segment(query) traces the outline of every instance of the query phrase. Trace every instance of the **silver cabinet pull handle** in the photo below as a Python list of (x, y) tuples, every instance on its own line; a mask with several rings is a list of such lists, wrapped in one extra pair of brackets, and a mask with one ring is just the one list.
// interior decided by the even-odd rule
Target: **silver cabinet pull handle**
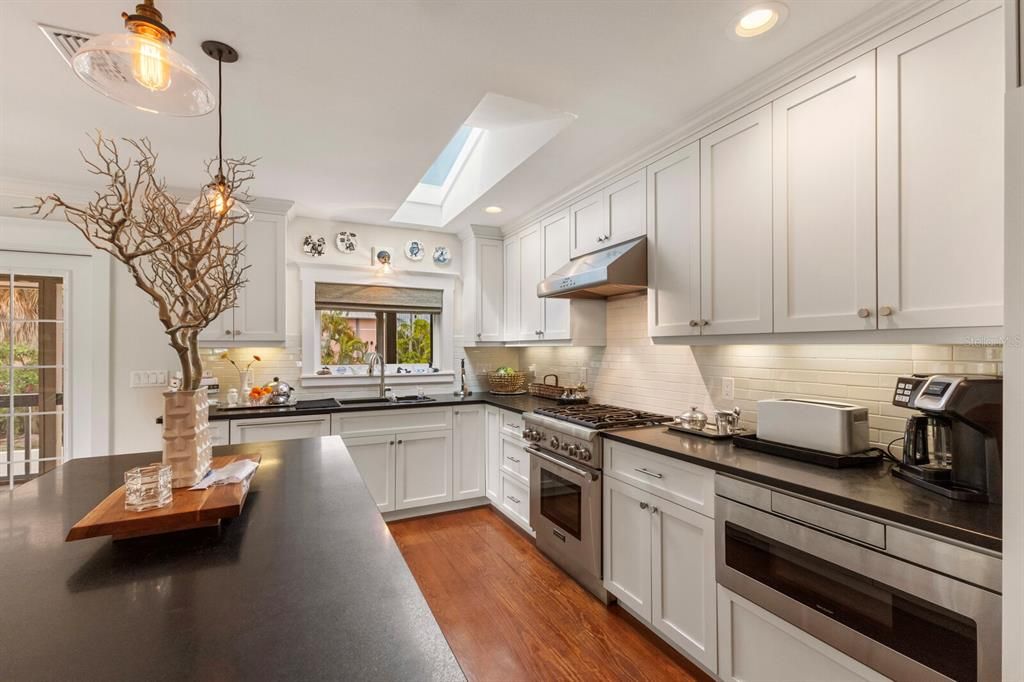
[(705, 319), (701, 319), (700, 322), (700, 326), (708, 326), (710, 323), (710, 321)]
[(658, 513), (658, 509), (656, 506), (652, 506), (650, 509), (651, 514), (656, 514)]
[(231, 336), (233, 332), (231, 330), (227, 330), (226, 329), (225, 334)]
[(567, 541), (566, 540), (566, 536), (562, 533), (556, 529), (552, 529), (552, 534), (563, 542)]
[(699, 321), (694, 319), (689, 321), (689, 326), (694, 327), (698, 327), (700, 323), (698, 322)]
[(645, 468), (635, 468), (635, 471), (655, 478), (662, 479), (663, 475), (662, 474), (650, 471)]
[(517, 464), (519, 464), (521, 460), (510, 456), (507, 456), (507, 460), (508, 459)]
[(879, 307), (879, 314), (882, 316), (890, 316), (894, 313), (894, 309), (892, 306), (884, 305)]
[(513, 496), (507, 496), (507, 498), (516, 504), (520, 504), (521, 501), (517, 498)]
[(642, 510), (647, 510), (649, 507), (648, 503), (644, 502), (640, 502), (640, 505), (639, 505)]
[(868, 318), (871, 313), (870, 308), (863, 307), (858, 309), (857, 313), (858, 317), (863, 318)]

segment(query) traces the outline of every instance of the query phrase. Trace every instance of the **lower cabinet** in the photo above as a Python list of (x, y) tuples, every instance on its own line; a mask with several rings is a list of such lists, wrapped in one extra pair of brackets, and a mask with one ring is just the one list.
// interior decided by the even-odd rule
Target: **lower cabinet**
[(445, 430), (420, 433), (399, 434), (396, 443), (396, 510), (435, 504), (452, 500), (452, 431)]
[(717, 670), (717, 617), (714, 546), (714, 521), (709, 517), (606, 475), (603, 489), (604, 517), (604, 586), (664, 638), (711, 671)]
[(208, 432), (210, 436), (211, 444), (215, 446), (230, 444), (230, 421), (219, 420), (217, 421), (210, 421), (208, 427)]
[(380, 512), (394, 511), (396, 507), (395, 503), (396, 459), (396, 437), (393, 433), (373, 436), (352, 437), (344, 439), (346, 446)]
[(485, 496), (485, 469), (486, 465), (485, 450), (485, 432), (484, 409), (482, 405), (453, 408), (454, 421), (453, 438), (452, 474), (453, 485), (452, 500), (460, 500)]
[(530, 531), (529, 506), (529, 487), (518, 480), (504, 473), (501, 478), (501, 494), (500, 507), (501, 511), (526, 530)]
[(774, 682), (780, 680), (791, 682), (818, 682), (825, 679), (831, 682), (879, 682), (888, 679), (839, 651), (827, 645), (787, 622), (723, 587), (718, 586), (718, 624), (719, 660), (718, 673), (721, 679), (728, 682)]
[(230, 423), (230, 443), (235, 444), (264, 441), (299, 439), (331, 435), (331, 423), (329, 415), (315, 415), (307, 417), (276, 417), (245, 419), (233, 419)]

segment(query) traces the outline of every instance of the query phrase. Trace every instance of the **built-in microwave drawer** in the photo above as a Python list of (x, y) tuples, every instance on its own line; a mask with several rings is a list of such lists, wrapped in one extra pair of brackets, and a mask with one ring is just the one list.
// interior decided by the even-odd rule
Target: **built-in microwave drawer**
[(693, 465), (622, 443), (604, 439), (603, 444), (605, 458), (604, 474), (656, 494), (709, 517), (714, 517), (714, 472), (710, 469)]

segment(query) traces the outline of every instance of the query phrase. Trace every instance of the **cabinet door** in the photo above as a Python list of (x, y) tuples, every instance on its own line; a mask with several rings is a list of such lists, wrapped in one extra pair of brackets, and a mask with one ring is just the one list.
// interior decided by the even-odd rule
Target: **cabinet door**
[(543, 267), (541, 233), (539, 224), (529, 228), (519, 236), (520, 264), (520, 326), (519, 339), (538, 340), (543, 330), (543, 300), (537, 296), (537, 286), (543, 278)]
[(648, 300), (648, 327), (650, 337), (695, 335), (700, 333), (700, 182), (699, 143), (696, 142), (648, 166), (647, 172)]
[(230, 436), (230, 443), (235, 444), (265, 441), (299, 439), (325, 436), (330, 435), (330, 419), (329, 415), (310, 417), (263, 418), (249, 419), (231, 419)]
[[(207, 346), (228, 343), (234, 341), (235, 319), (235, 312), (239, 303), (236, 301), (236, 307), (225, 311), (220, 315), (200, 333), (198, 339), (201, 344)], [(221, 242), (232, 246), (236, 238), (236, 232), (241, 233), (242, 227), (236, 226), (221, 235)], [(245, 286), (239, 296), (239, 302), (244, 296)]]
[[(543, 268), (544, 277), (548, 276), (570, 261), (570, 244), (569, 215), (568, 211), (562, 211), (541, 221)], [(548, 298), (542, 300), (543, 308), (543, 340), (567, 340), (571, 338), (570, 325), (570, 301), (566, 299)]]
[(764, 333), (772, 331), (772, 278), (771, 245), (772, 228), (771, 105), (766, 106), (712, 133), (700, 141), (701, 183), (701, 284), (702, 334)]
[(393, 433), (384, 435), (346, 438), (345, 444), (379, 510), (383, 512), (395, 510), (396, 454), (396, 437)]
[(878, 48), (878, 296), (880, 328), (956, 327), (1003, 324), (1003, 310), (1004, 76), (1002, 13), (998, 3), (971, 2), (962, 5)]
[(887, 678), (758, 606), (720, 586), (718, 590), (719, 667), (718, 674), (725, 682), (777, 682), (782, 679), (791, 682), (883, 682)]
[(243, 258), (244, 264), (249, 268), (246, 273), (246, 283), (240, 293), (234, 317), (233, 341), (258, 342), (283, 342), (285, 338), (285, 258), (284, 254), (286, 225), (283, 216), (255, 213), (246, 224), (236, 227), (236, 237), (246, 244)]
[(486, 406), (485, 411), (486, 466), (486, 495), (493, 501), (500, 500), (501, 428), (500, 410), (493, 406)]
[(646, 188), (646, 173), (641, 170), (613, 184), (605, 190), (608, 221), (608, 229), (601, 244), (602, 248), (621, 243), (642, 236), (647, 233)]
[[(504, 258), (502, 241), (489, 239), (479, 239), (477, 243), (476, 268), (478, 290), (476, 300), (477, 341), (496, 342), (503, 340), (504, 272), (503, 262)], [(467, 285), (473, 286), (472, 282)]]
[(404, 509), (444, 502), (452, 500), (452, 431), (434, 431), (423, 433), (399, 434), (397, 441), (396, 466), (396, 509)]
[(830, 331), (876, 329), (875, 108), (875, 54), (869, 53), (824, 75), (773, 103), (774, 220), (773, 224), (774, 332)]
[(717, 669), (717, 599), (716, 594), (714, 520), (678, 505), (656, 498), (652, 502), (653, 507), (652, 570), (652, 624), (661, 634), (711, 671)]
[(520, 295), (521, 291), (520, 252), (520, 242), (518, 238), (512, 237), (503, 242), (504, 253), (504, 340), (514, 341), (519, 339), (520, 327)]
[(485, 471), (486, 461), (485, 450), (486, 446), (485, 437), (484, 410), (482, 405), (454, 408), (453, 451), (453, 471), (452, 500), (460, 500), (485, 496)]
[(605, 201), (606, 193), (598, 192), (570, 206), (569, 212), (571, 247), (572, 258), (604, 248), (604, 238), (608, 231), (608, 214)]
[(603, 581), (605, 588), (636, 613), (649, 622), (652, 616), (651, 599), (652, 588), (651, 577), (651, 533), (652, 516), (650, 508), (651, 495), (611, 478), (605, 478), (603, 484)]
[(230, 422), (218, 420), (219, 421), (210, 421), (208, 427), (208, 432), (210, 436), (210, 441), (213, 446), (226, 445), (230, 443)]

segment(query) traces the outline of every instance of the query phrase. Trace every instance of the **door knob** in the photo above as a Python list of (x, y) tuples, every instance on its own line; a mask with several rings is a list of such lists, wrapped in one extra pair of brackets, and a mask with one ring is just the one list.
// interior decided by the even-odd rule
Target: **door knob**
[(895, 312), (892, 306), (884, 305), (879, 307), (879, 314), (882, 316), (890, 316)]
[(862, 318), (866, 318), (870, 316), (871, 312), (869, 308), (863, 307), (858, 309), (857, 313), (858, 317)]

